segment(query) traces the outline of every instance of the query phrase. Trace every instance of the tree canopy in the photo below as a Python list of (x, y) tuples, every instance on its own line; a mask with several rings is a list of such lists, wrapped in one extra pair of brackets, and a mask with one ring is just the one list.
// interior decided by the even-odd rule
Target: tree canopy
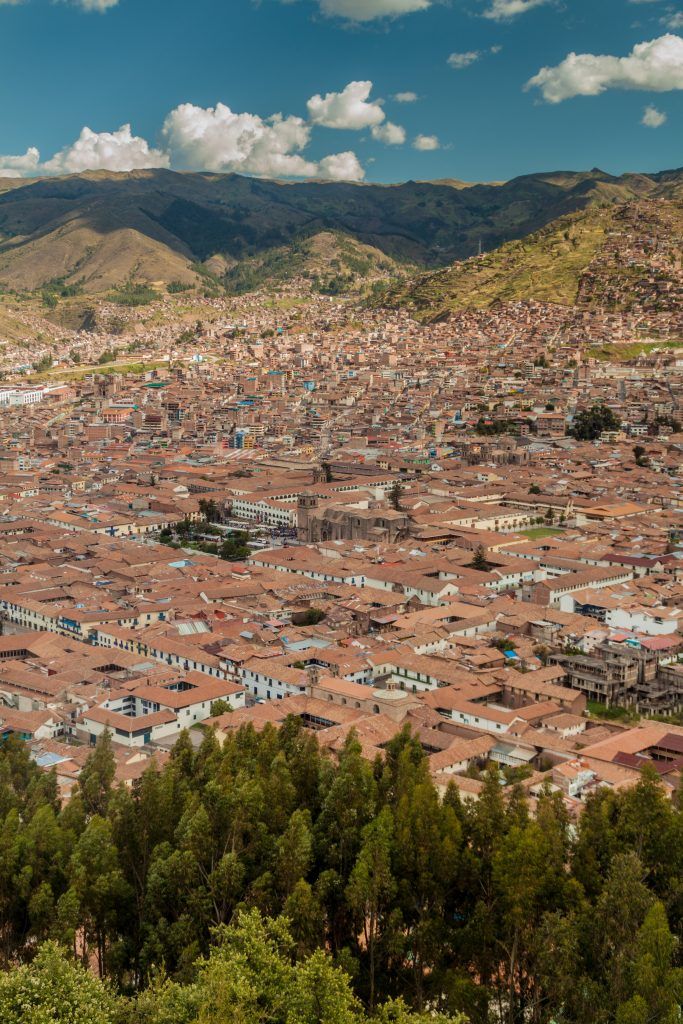
[(455, 786), (436, 792), (419, 739), (406, 728), (386, 745), (383, 760), (367, 762), (353, 733), (335, 760), (319, 751), (315, 735), (291, 717), (278, 729), (241, 727), (220, 744), (210, 731), (197, 749), (183, 732), (164, 767), (153, 764), (131, 788), (115, 785), (110, 740), (102, 739), (82, 772), (80, 790), (60, 807), (54, 776), (38, 771), (20, 741), (10, 738), (0, 749), (0, 998), (0, 1020), (9, 1024), (270, 1024), (438, 1024), (466, 1019), (472, 1024), (674, 1024), (683, 992), (680, 957), (683, 922), (683, 815), (651, 770), (631, 790), (600, 789), (588, 798), (580, 821), (571, 824), (561, 795), (543, 789), (532, 808), (515, 776), (488, 769), (477, 801), (463, 800)]
[(620, 430), (621, 420), (613, 411), (603, 404), (594, 404), (591, 408), (578, 413), (574, 420), (571, 432), (573, 436), (579, 440), (593, 441), (600, 437), (603, 432)]

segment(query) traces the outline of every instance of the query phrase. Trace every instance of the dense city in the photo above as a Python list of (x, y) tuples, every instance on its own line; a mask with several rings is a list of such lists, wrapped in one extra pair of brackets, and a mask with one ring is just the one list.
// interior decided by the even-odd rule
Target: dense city
[(683, 850), (683, 279), (676, 202), (640, 201), (578, 212), (523, 240), (428, 273), (391, 263), (331, 232), (223, 274), (186, 268), (187, 280), (127, 281), (98, 292), (95, 279), (0, 289), (0, 964), (0, 1019), (8, 1024), (607, 1024), (676, 1024), (680, 1020)]
[(131, 785), (153, 758), (162, 763), (183, 728), (197, 746), (209, 729), (221, 740), (247, 723), (259, 730), (296, 716), (333, 758), (353, 732), (371, 761), (407, 726), (419, 737), (435, 784), (476, 800), (490, 763), (533, 798), (549, 783), (575, 819), (595, 788), (636, 786), (643, 764), (652, 765), (671, 794), (678, 791), (683, 760), (683, 622), (681, 490), (683, 358), (670, 340), (680, 325), (642, 314), (605, 314), (521, 301), (420, 326), (407, 315), (306, 293), (306, 282), (295, 282), (271, 300), (259, 293), (232, 300), (195, 300), (181, 332), (169, 298), (136, 314), (125, 343), (108, 333), (75, 332), (53, 344), (54, 360), (41, 374), (12, 362), (21, 352), (6, 346), (2, 402), (1, 651), (2, 733), (25, 739), (37, 764), (57, 774), (61, 796), (67, 800), (93, 744), (108, 731), (120, 779)]

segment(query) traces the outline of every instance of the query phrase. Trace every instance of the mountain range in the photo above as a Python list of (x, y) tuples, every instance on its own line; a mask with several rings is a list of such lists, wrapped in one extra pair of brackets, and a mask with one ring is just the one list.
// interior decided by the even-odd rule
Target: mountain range
[(469, 184), (452, 180), (388, 185), (329, 182), (284, 183), (235, 175), (148, 170), (126, 173), (100, 172), (34, 180), (0, 179), (0, 289), (32, 292), (56, 282), (91, 295), (128, 283), (173, 283), (202, 287), (207, 281), (239, 292), (271, 278), (281, 281), (306, 269), (308, 275), (350, 271), (372, 265), (391, 271), (395, 263), (411, 271), (437, 269), (529, 236), (582, 210), (614, 208), (635, 201), (675, 202), (683, 197), (683, 170), (615, 177), (596, 169), (588, 172), (553, 172), (527, 175), (505, 183)]

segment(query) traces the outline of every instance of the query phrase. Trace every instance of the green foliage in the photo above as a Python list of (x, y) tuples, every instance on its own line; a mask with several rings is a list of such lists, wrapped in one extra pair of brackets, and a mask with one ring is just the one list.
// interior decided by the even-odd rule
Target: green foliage
[(310, 607), (298, 620), (300, 625), (308, 626), (312, 626), (316, 625), (325, 619), (326, 613), (321, 609)]
[(491, 646), (501, 651), (514, 651), (516, 648), (515, 641), (508, 637), (496, 637), (491, 642)]
[(93, 307), (89, 307), (84, 310), (81, 325), (81, 330), (88, 332), (93, 332), (97, 330), (98, 326), (98, 319), (97, 310)]
[(596, 440), (604, 431), (618, 431), (621, 425), (620, 419), (613, 411), (603, 404), (595, 404), (589, 409), (583, 410), (575, 417), (571, 432), (573, 436), (579, 440), (585, 440), (589, 441)]
[(387, 499), (391, 507), (396, 511), (401, 511), (402, 509), (401, 498), (403, 493), (401, 484), (399, 480), (396, 480), (387, 493)]
[(506, 419), (488, 420), (481, 418), (475, 424), (475, 432), (480, 435), (487, 436), (495, 436), (507, 433), (514, 433), (517, 429), (514, 423)]
[(472, 561), (469, 567), (480, 571), (487, 572), (490, 570), (491, 566), (486, 557), (486, 553), (483, 546), (479, 545), (476, 550)]
[(312, 283), (313, 288), (320, 294), (331, 296), (343, 295), (351, 290), (354, 284), (354, 277), (349, 274), (332, 275), (323, 279), (315, 278)]
[(30, 967), (23, 965), (0, 974), (0, 1019), (5, 1024), (116, 1024), (116, 1001), (107, 988), (97, 981), (88, 970), (70, 961), (54, 943), (46, 943), (39, 950)]
[(219, 507), (215, 499), (205, 499), (201, 498), (198, 503), (200, 512), (204, 517), (208, 523), (214, 523), (220, 521), (221, 515)]
[(247, 534), (242, 531), (233, 531), (223, 543), (220, 547), (219, 552), (221, 558), (225, 560), (233, 562), (244, 561), (252, 553), (246, 542)]
[(58, 298), (67, 298), (78, 295), (82, 292), (83, 280), (70, 284), (66, 284), (66, 279), (63, 277), (59, 278), (54, 278), (43, 285), (41, 296), (42, 303), (48, 310), (54, 310), (58, 305)]
[(419, 317), (429, 318), (447, 311), (469, 308), (485, 308), (498, 301), (514, 301), (529, 299), (570, 305), (575, 302), (581, 277), (604, 242), (613, 216), (611, 211), (594, 207), (580, 213), (560, 217), (532, 234), (522, 231), (517, 236), (528, 235), (517, 241), (496, 241), (491, 252), (425, 275), (393, 290), (386, 301), (391, 306), (406, 306)]
[(109, 301), (118, 305), (133, 307), (147, 305), (159, 299), (160, 297), (158, 292), (148, 284), (138, 283), (129, 281), (115, 289), (107, 297)]
[(115, 762), (112, 747), (111, 733), (106, 729), (98, 739), (94, 750), (84, 765), (79, 778), (79, 784), (81, 793), (87, 813), (102, 816), (106, 814), (113, 781), (115, 774)]
[(187, 328), (181, 332), (177, 339), (177, 344), (181, 345), (190, 344), (195, 341), (195, 334), (194, 330)]
[(683, 428), (680, 421), (674, 417), (669, 415), (658, 415), (654, 421), (654, 425), (656, 428), (665, 427), (672, 433), (680, 433)]
[[(4, 203), (3, 237), (16, 240), (7, 256), (16, 273), (47, 278), (54, 264), (54, 248), (62, 223), (61, 216), (67, 195), (72, 216), (83, 228), (83, 237), (77, 240), (70, 280), (77, 269), (92, 282), (98, 263), (98, 248), (91, 243), (92, 230), (134, 229), (153, 238), (160, 262), (158, 278), (176, 279), (179, 252), (191, 253), (201, 293), (223, 295), (222, 281), (201, 262), (222, 253), (228, 266), (248, 260), (256, 265), (275, 249), (287, 253), (307, 235), (340, 237), (325, 272), (349, 272), (364, 280), (367, 252), (358, 242), (381, 247), (382, 254), (371, 257), (380, 271), (389, 259), (426, 267), (440, 267), (476, 254), (480, 238), (487, 254), (444, 271), (445, 280), (411, 286), (409, 299), (417, 306), (435, 299), (434, 311), (475, 302), (484, 308), (497, 298), (534, 298), (562, 302), (574, 302), (578, 279), (600, 246), (624, 200), (656, 194), (658, 208), (673, 208), (674, 239), (682, 234), (675, 218), (676, 204), (665, 199), (680, 190), (680, 175), (661, 180), (641, 175), (608, 179), (599, 171), (582, 174), (529, 175), (503, 185), (479, 185), (476, 189), (462, 188), (458, 182), (407, 182), (389, 190), (379, 185), (350, 186), (346, 183), (302, 183), (293, 191), (273, 182), (227, 178), (213, 180), (209, 189), (203, 175), (186, 175), (177, 183), (162, 172), (151, 172), (145, 181), (124, 179), (108, 182), (108, 200), (94, 205), (89, 187), (76, 197), (69, 182), (54, 185), (55, 210), (46, 216), (38, 239), (25, 235), (32, 201), (29, 189), (19, 191), (11, 204)], [(112, 259), (112, 270), (122, 277), (136, 273), (145, 244), (145, 237)], [(145, 224), (138, 211), (158, 208), (161, 212)], [(170, 250), (159, 242), (160, 230), (177, 240)], [(657, 303), (677, 300), (674, 289), (657, 295)], [(619, 280), (629, 280), (629, 268), (619, 265)], [(536, 232), (531, 241), (509, 242), (529, 235)], [(505, 242), (503, 254), (489, 253)], [(650, 218), (644, 230), (653, 232)]]
[(297, 236), (286, 244), (245, 256), (225, 273), (224, 282), (226, 293), (233, 295), (242, 294), (265, 286), (272, 287), (297, 277), (310, 279), (312, 289), (323, 294), (342, 294), (356, 287), (359, 278), (364, 278), (374, 270), (379, 273), (392, 268), (393, 263), (379, 251), (363, 247), (354, 239), (339, 232), (324, 231), (309, 238)]
[(229, 713), (232, 709), (228, 701), (221, 698), (212, 702), (210, 710), (211, 717), (217, 717), (226, 713)]
[(649, 464), (649, 458), (646, 449), (640, 445), (635, 445), (633, 449), (634, 460), (637, 466), (642, 467), (647, 467)]
[[(249, 557), (251, 550), (247, 545), (248, 534), (243, 531), (231, 531), (227, 535), (218, 528), (202, 523), (195, 523), (187, 518), (174, 525), (174, 529), (166, 527), (159, 532), (159, 542), (174, 547), (186, 547), (230, 561), (242, 561)], [(203, 515), (220, 520), (220, 510), (214, 501), (201, 499), (199, 505)], [(214, 542), (198, 539), (202, 534), (209, 533), (218, 539)], [(219, 544), (219, 538), (224, 538)]]
[[(521, 773), (486, 771), (478, 802), (463, 802), (455, 788), (438, 797), (420, 741), (406, 728), (385, 745), (383, 761), (368, 763), (353, 732), (334, 761), (320, 752), (314, 734), (292, 717), (280, 729), (243, 727), (227, 735), (222, 747), (208, 730), (198, 750), (183, 732), (163, 768), (153, 764), (131, 788), (114, 785), (109, 737), (102, 737), (81, 774), (80, 789), (60, 808), (54, 777), (38, 770), (20, 741), (10, 737), (0, 748), (0, 948), (6, 973), (0, 973), (0, 1020), (17, 1024), (174, 1024), (427, 1024), (467, 1015), (471, 1024), (492, 1024), (501, 1005), (508, 1024), (627, 1024), (638, 1019), (673, 1024), (681, 990), (679, 943), (682, 935), (683, 813), (667, 796), (655, 771), (646, 771), (632, 789), (600, 789), (587, 798), (584, 813), (572, 826), (560, 795), (541, 790), (532, 812), (518, 783)], [(50, 943), (55, 939), (71, 951), (68, 956)], [(112, 989), (92, 976), (98, 968)]]
[(37, 373), (45, 372), (53, 366), (53, 356), (47, 353), (34, 363), (33, 364), (33, 368)]

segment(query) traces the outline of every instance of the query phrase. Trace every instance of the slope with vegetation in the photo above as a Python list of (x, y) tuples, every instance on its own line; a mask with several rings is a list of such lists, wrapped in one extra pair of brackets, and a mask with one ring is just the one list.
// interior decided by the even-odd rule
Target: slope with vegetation
[[(164, 768), (150, 767), (132, 789), (113, 786), (114, 764), (106, 733), (79, 776), (79, 789), (64, 808), (57, 802), (55, 777), (39, 772), (20, 741), (11, 737), (0, 749), (0, 950), (0, 1019), (9, 1024), (323, 1024), (428, 1024), (465, 1015), (471, 1024), (546, 1024), (553, 1019), (568, 1024), (673, 1024), (683, 985), (676, 949), (682, 935), (683, 811), (668, 799), (656, 774), (646, 770), (636, 788), (593, 792), (577, 825), (571, 825), (561, 794), (541, 791), (533, 814), (514, 778), (488, 770), (478, 802), (462, 802), (455, 787), (438, 797), (421, 745), (406, 729), (387, 745), (385, 761), (367, 762), (352, 732), (337, 762), (319, 752), (315, 735), (290, 718), (280, 729), (242, 727), (220, 747), (210, 731), (197, 750), (183, 732)], [(106, 986), (76, 966), (79, 961), (102, 978)]]
[(419, 317), (430, 317), (469, 308), (485, 308), (496, 302), (527, 300), (554, 302), (570, 305), (575, 301), (581, 277), (604, 242), (613, 210), (600, 208), (562, 218), (524, 239), (508, 243), (493, 252), (451, 266), (443, 270), (424, 275), (402, 287), (392, 290), (385, 299), (388, 305), (404, 307)]
[(375, 247), (363, 244), (340, 232), (325, 231), (285, 246), (275, 248), (237, 262), (222, 275), (222, 282), (228, 294), (239, 294), (265, 287), (274, 288), (296, 278), (309, 280), (314, 291), (324, 294), (342, 294), (355, 291), (389, 274), (396, 276), (401, 270), (397, 263)]
[(681, 266), (683, 227), (683, 203), (679, 200), (636, 200), (618, 205), (599, 204), (559, 219), (524, 238), (501, 246), (495, 251), (454, 264), (442, 270), (428, 273), (392, 288), (381, 297), (386, 305), (406, 308), (422, 319), (437, 318), (458, 310), (485, 308), (497, 302), (529, 300), (626, 312), (635, 309), (656, 312), (679, 310), (683, 297), (683, 275)]
[(637, 197), (675, 195), (683, 178), (681, 172), (613, 177), (600, 171), (528, 175), (509, 182), (466, 186), (456, 182), (409, 182), (392, 186), (330, 182), (287, 183), (219, 174), (181, 174), (160, 169), (127, 173), (91, 172), (61, 178), (12, 183), (0, 191), (0, 285), (16, 289), (38, 289), (55, 276), (94, 294), (126, 281), (196, 283), (199, 266), (215, 272), (212, 260), (227, 268), (326, 232), (340, 232), (400, 262), (434, 268), (476, 253), (480, 243), (486, 251), (526, 235), (571, 212), (599, 203), (618, 204)]

